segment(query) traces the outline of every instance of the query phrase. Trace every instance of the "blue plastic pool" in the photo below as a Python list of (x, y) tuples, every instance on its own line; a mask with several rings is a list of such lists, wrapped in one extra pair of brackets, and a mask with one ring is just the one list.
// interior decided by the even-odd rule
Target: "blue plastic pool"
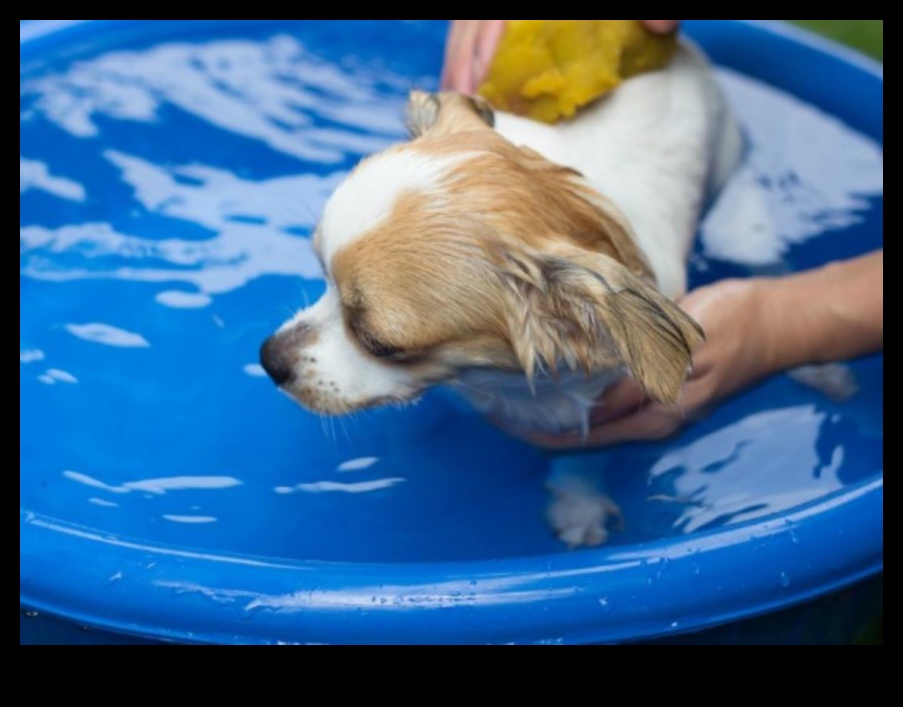
[[(654, 638), (706, 628), (805, 602), (878, 573), (883, 562), (883, 357), (852, 362), (858, 393), (838, 403), (781, 375), (745, 393), (671, 441), (583, 454), (549, 455), (506, 437), (438, 390), (416, 407), (323, 421), (278, 395), (257, 364), (258, 345), (292, 310), (319, 296), (323, 286), (307, 238), (327, 195), (360, 157), (403, 138), (402, 107), (409, 87), (435, 87), (445, 27), (440, 21), (29, 21), (20, 25), (20, 602), (27, 610), (130, 636), (204, 642), (605, 642)], [(705, 220), (690, 268), (694, 284), (729, 276), (804, 269), (883, 246), (883, 78), (880, 66), (805, 34), (758, 21), (689, 21), (685, 28), (715, 59), (750, 143), (746, 164)], [(602, 548), (567, 553), (543, 524), (544, 480), (558, 468), (601, 474), (625, 513), (626, 528)]]

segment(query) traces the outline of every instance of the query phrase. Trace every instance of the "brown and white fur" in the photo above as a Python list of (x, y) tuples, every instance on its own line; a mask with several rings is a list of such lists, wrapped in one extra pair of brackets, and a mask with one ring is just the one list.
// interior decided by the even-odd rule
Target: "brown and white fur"
[(262, 347), (262, 363), (281, 389), (312, 411), (333, 415), (416, 398), (434, 384), (450, 384), (477, 408), (515, 428), (557, 431), (585, 428), (590, 408), (605, 388), (624, 374), (632, 375), (653, 399), (675, 403), (703, 332), (672, 301), (684, 293), (686, 261), (703, 203), (727, 176), (739, 154), (740, 138), (704, 57), (685, 43), (666, 69), (635, 77), (570, 121), (550, 126), (506, 114), (495, 115), (479, 100), (452, 93), (412, 93), (408, 112), (412, 139), (363, 160), (329, 199), (312, 240), (328, 281), (324, 297), (285, 323)]

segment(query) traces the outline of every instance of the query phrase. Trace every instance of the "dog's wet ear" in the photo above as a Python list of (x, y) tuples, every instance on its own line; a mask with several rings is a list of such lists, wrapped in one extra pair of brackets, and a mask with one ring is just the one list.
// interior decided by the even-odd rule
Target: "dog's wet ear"
[(406, 121), (410, 137), (414, 139), (422, 136), (437, 123), (441, 105), (438, 94), (417, 90), (412, 90), (409, 95), (406, 113)]
[(495, 120), (493, 111), (486, 101), (478, 97), (471, 97), (452, 92), (431, 93), (413, 89), (409, 95), (406, 113), (406, 121), (410, 137), (414, 139), (430, 134), (438, 135), (484, 127), (494, 127)]
[(478, 96), (470, 96), (469, 100), (475, 113), (479, 116), (488, 127), (493, 128), (495, 127), (495, 115), (493, 110), (486, 100)]
[(512, 296), (510, 311), (514, 319), (509, 324), (509, 334), (515, 354), (529, 377), (539, 368), (557, 375), (560, 364), (589, 374), (595, 369), (620, 365), (627, 368), (649, 396), (657, 401), (674, 403), (690, 369), (693, 351), (705, 338), (698, 324), (649, 283), (612, 258), (580, 248), (566, 248), (554, 254), (507, 254), (502, 275)]

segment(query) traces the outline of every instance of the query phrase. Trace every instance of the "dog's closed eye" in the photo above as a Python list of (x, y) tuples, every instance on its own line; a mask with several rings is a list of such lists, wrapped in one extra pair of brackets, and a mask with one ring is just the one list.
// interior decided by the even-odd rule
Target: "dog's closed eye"
[(404, 350), (401, 348), (374, 338), (370, 336), (359, 333), (357, 335), (359, 340), (367, 351), (372, 355), (378, 358), (391, 360), (403, 356)]
[(346, 308), (346, 321), (349, 329), (355, 339), (367, 353), (381, 360), (402, 362), (412, 354), (402, 346), (388, 341), (376, 333), (366, 322), (366, 309), (358, 303)]

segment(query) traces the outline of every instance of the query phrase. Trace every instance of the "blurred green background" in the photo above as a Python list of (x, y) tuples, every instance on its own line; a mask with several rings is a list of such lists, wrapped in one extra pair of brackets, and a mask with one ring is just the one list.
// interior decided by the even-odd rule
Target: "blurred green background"
[(795, 23), (833, 39), (851, 46), (883, 62), (883, 20), (790, 20)]

